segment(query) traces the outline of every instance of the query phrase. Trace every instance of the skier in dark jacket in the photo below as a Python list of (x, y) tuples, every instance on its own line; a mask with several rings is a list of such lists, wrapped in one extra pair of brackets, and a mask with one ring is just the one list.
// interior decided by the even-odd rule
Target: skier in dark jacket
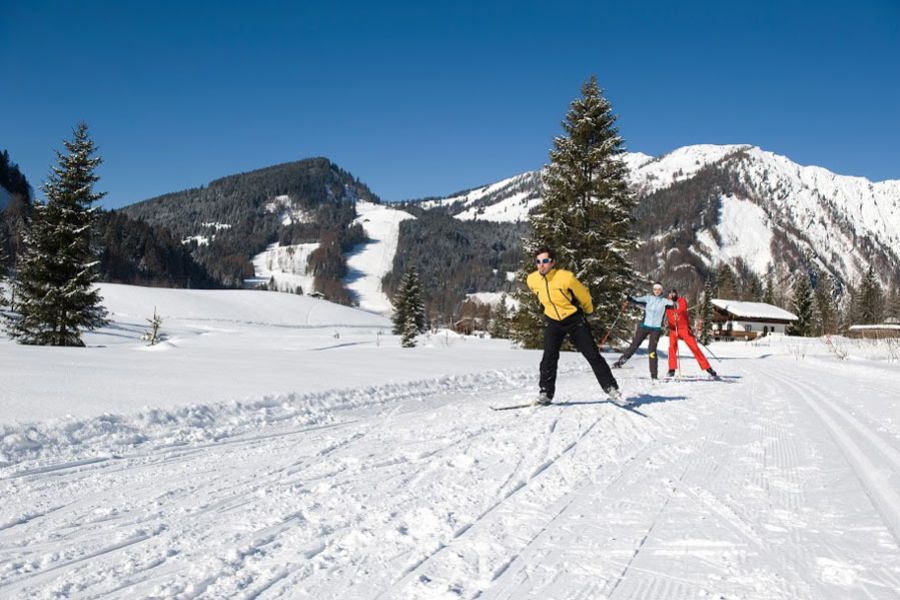
[(584, 314), (593, 313), (592, 299), (586, 287), (569, 271), (556, 268), (554, 251), (544, 246), (535, 252), (535, 264), (538, 269), (527, 277), (527, 284), (530, 290), (535, 293), (543, 306), (545, 326), (544, 335), (544, 351), (540, 367), (540, 391), (536, 404), (550, 404), (554, 395), (560, 347), (566, 336), (571, 338), (575, 346), (589, 362), (602, 389), (617, 403), (622, 403), (622, 397), (618, 385), (607, 364), (599, 352)]
[(663, 289), (662, 284), (657, 282), (653, 286), (653, 294), (637, 297), (628, 296), (628, 300), (634, 304), (644, 304), (644, 317), (637, 327), (631, 345), (614, 364), (612, 368), (621, 368), (643, 342), (645, 338), (649, 338), (649, 367), (651, 378), (655, 380), (658, 376), (657, 345), (661, 334), (662, 324), (666, 308), (674, 306), (674, 302), (662, 296)]

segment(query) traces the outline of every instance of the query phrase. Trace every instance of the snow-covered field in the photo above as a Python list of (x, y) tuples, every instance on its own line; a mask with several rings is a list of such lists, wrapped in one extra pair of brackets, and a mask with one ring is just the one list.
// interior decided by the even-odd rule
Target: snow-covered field
[[(769, 339), (760, 344), (714, 344), (721, 383), (699, 378), (695, 363), (684, 355), (685, 379), (653, 384), (647, 377), (645, 355), (638, 355), (616, 376), (633, 405), (624, 409), (606, 402), (580, 356), (564, 355), (555, 406), (498, 412), (488, 407), (526, 402), (534, 396), (539, 353), (511, 349), (505, 342), (435, 335), (416, 349), (401, 349), (383, 317), (299, 296), (251, 291), (205, 292), (102, 286), (114, 323), (89, 337), (86, 349), (27, 348), (0, 340), (3, 375), (0, 428), (0, 597), (5, 598), (534, 598), (749, 598), (897, 598), (900, 592), (900, 364), (862, 343), (839, 340), (845, 359), (820, 340)], [(168, 342), (149, 350), (137, 339), (155, 304), (163, 316)]]

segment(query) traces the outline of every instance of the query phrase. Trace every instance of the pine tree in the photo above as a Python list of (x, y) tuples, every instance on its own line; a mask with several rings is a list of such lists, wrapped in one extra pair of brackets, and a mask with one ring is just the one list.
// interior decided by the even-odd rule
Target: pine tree
[(885, 311), (885, 320), (891, 319), (895, 322), (900, 321), (900, 289), (897, 288), (895, 283), (895, 286), (887, 297)]
[(880, 284), (874, 272), (874, 267), (870, 266), (860, 286), (859, 297), (858, 316), (860, 324), (876, 324), (881, 322), (883, 317), (884, 301), (884, 295)]
[(792, 332), (796, 335), (803, 336), (807, 336), (812, 333), (813, 319), (813, 303), (809, 280), (809, 277), (804, 273), (798, 277), (793, 290), (793, 308), (799, 318), (792, 324)]
[(716, 278), (716, 294), (718, 298), (732, 300), (738, 299), (739, 295), (739, 291), (737, 283), (737, 279), (733, 270), (727, 263), (722, 263), (717, 271)]
[(405, 320), (400, 331), (401, 341), (401, 346), (405, 348), (416, 347), (416, 338), (420, 331), (417, 326), (414, 314), (412, 311), (407, 311), (405, 315)]
[(426, 327), (424, 304), (418, 274), (415, 269), (411, 267), (403, 275), (393, 301), (394, 311), (392, 317), (394, 334), (402, 336), (404, 347), (410, 347), (407, 343), (407, 338), (411, 336), (413, 347), (415, 344), (414, 339), (417, 334), (423, 332)]
[(856, 287), (852, 285), (848, 285), (842, 303), (842, 309), (840, 313), (840, 318), (839, 331), (846, 333), (851, 326), (860, 323), (859, 314), (859, 300), (860, 294)]
[(713, 306), (712, 302), (714, 291), (712, 280), (708, 278), (705, 283), (703, 298), (700, 311), (702, 322), (699, 340), (704, 345), (710, 342), (712, 334), (712, 326)]
[(832, 280), (826, 275), (821, 275), (817, 277), (817, 284), (814, 291), (815, 316), (814, 333), (818, 335), (831, 335), (837, 332), (838, 324), (838, 317), (835, 304)]
[(510, 328), (511, 324), (508, 307), (506, 301), (506, 294), (502, 294), (499, 303), (495, 309), (489, 332), (492, 338), (501, 339), (508, 339), (510, 334)]
[(19, 257), (9, 333), (21, 343), (38, 345), (83, 346), (81, 330), (91, 330), (105, 324), (106, 311), (101, 304), (102, 298), (95, 286), (98, 260), (91, 246), (91, 231), (94, 219), (92, 204), (105, 194), (93, 192), (93, 185), (99, 180), (94, 171), (102, 159), (93, 156), (97, 148), (89, 138), (86, 124), (80, 123), (74, 131), (74, 139), (64, 142), (67, 154), (57, 153), (58, 166), (54, 166), (44, 189), (47, 199), (46, 204), (36, 203), (30, 230), (26, 233), (24, 253)]
[[(571, 271), (590, 291), (595, 310), (588, 318), (595, 332), (605, 331), (617, 316), (622, 300), (635, 277), (626, 255), (638, 244), (631, 230), (633, 212), (636, 202), (627, 185), (627, 166), (620, 159), (624, 143), (617, 130), (611, 105), (603, 96), (594, 76), (581, 87), (582, 96), (572, 102), (562, 125), (565, 135), (557, 137), (550, 152), (551, 162), (543, 175), (544, 201), (530, 217), (530, 232), (523, 241), (524, 261), (520, 276), (524, 279), (533, 269), (533, 251), (545, 245), (555, 249), (557, 266)], [(542, 309), (533, 294), (521, 289), (516, 296), (520, 307), (513, 320), (513, 338), (527, 347), (540, 347), (543, 336)], [(622, 321), (622, 333), (628, 334)]]
[(761, 302), (764, 292), (762, 284), (759, 278), (755, 274), (751, 273), (750, 274), (744, 289), (743, 299), (754, 302)]
[(4, 308), (8, 306), (7, 293), (7, 276), (8, 272), (7, 263), (7, 258), (5, 248), (5, 239), (0, 235), (0, 308)]
[(762, 298), (762, 302), (772, 305), (776, 305), (774, 286), (774, 277), (770, 268), (766, 275), (765, 284)]

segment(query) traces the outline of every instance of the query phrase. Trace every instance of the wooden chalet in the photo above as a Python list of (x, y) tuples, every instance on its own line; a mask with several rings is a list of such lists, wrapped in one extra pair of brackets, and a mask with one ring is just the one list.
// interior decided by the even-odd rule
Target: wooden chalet
[(713, 299), (712, 334), (716, 341), (751, 340), (770, 334), (784, 334), (787, 326), (799, 318), (792, 313), (768, 303), (738, 301), (726, 299)]

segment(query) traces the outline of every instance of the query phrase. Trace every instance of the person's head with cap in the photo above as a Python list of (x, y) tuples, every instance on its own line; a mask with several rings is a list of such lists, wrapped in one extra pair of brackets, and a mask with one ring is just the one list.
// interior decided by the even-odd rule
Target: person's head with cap
[(659, 282), (655, 282), (652, 287), (653, 294), (657, 296), (661, 295), (663, 291), (663, 287), (661, 283)]

